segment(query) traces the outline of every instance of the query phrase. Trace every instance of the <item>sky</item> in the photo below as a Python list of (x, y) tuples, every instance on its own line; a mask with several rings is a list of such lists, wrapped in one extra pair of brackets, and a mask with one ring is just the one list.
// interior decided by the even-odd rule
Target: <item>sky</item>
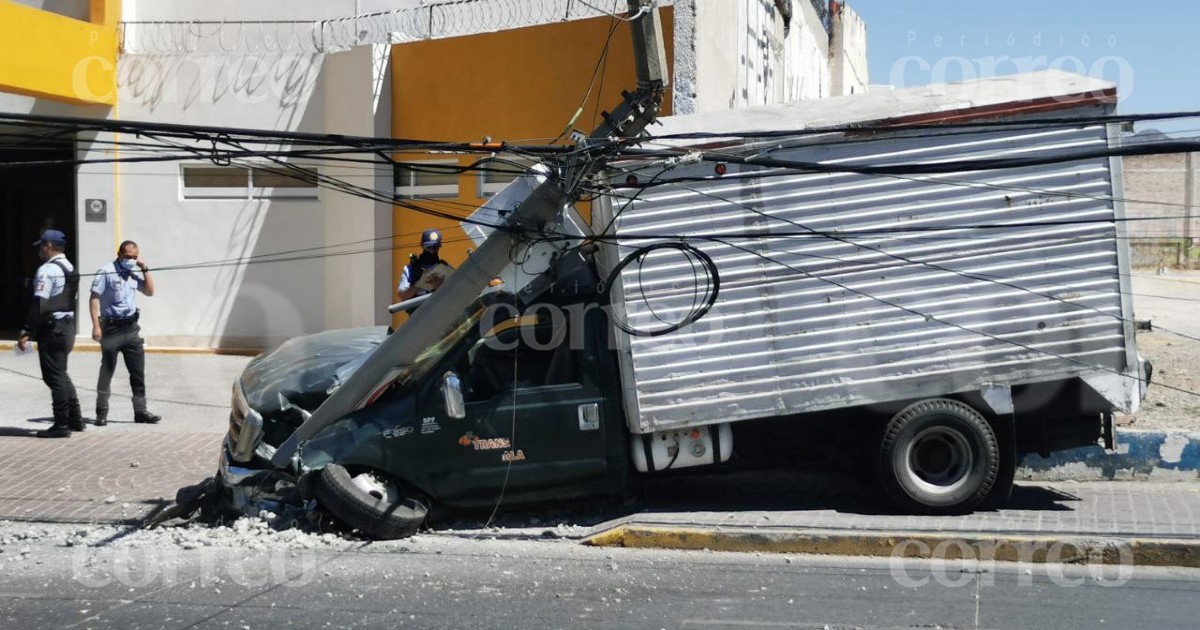
[[(1108, 0), (846, 0), (867, 21), (870, 83), (903, 87), (1053, 68), (1109, 80), (1118, 84), (1122, 115), (1172, 111), (1200, 111), (1200, 3), (1193, 0), (1161, 0), (1155, 3)], [(1138, 129), (1155, 128), (1176, 134), (1200, 135), (1200, 118), (1169, 122), (1139, 123)]]

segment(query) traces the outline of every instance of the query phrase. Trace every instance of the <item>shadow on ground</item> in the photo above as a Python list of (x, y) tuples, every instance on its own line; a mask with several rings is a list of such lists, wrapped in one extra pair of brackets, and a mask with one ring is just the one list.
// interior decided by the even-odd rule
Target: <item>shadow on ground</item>
[[(799, 471), (755, 471), (705, 475), (691, 475), (647, 480), (637, 500), (623, 504), (617, 501), (538, 509), (504, 510), (503, 505), (496, 515), (464, 516), (437, 519), (431, 525), (432, 530), (470, 530), (483, 528), (514, 529), (559, 526), (590, 528), (613, 520), (638, 514), (690, 512), (824, 512), (869, 516), (906, 514), (895, 508), (873, 483), (835, 472)], [(988, 504), (975, 509), (980, 513), (1014, 510), (1059, 512), (1073, 510), (1071, 503), (1079, 501), (1079, 497), (1054, 489), (1032, 484), (1016, 485), (1010, 500), (997, 504)]]

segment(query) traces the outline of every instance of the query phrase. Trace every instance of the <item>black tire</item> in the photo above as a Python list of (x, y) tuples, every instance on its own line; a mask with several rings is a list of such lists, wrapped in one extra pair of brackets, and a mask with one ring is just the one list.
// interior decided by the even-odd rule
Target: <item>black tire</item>
[(428, 506), (422, 501), (405, 495), (398, 485), (390, 481), (381, 482), (395, 490), (395, 495), (389, 497), (370, 493), (355, 483), (355, 478), (345, 467), (335, 464), (330, 464), (321, 470), (314, 487), (318, 501), (336, 517), (370, 538), (382, 540), (405, 538), (415, 533), (424, 521), (428, 513)]
[(1000, 466), (999, 446), (995, 432), (984, 417), (968, 405), (950, 399), (930, 399), (910, 405), (892, 418), (885, 429), (879, 452), (878, 465), (879, 478), (890, 499), (905, 510), (927, 514), (952, 514), (969, 512), (987, 497), (996, 481)]

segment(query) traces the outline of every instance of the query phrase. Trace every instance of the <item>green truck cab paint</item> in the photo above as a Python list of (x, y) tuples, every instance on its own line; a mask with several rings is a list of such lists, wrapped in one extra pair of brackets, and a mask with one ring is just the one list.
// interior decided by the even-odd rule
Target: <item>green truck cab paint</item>
[[(449, 506), (492, 505), (500, 492), (518, 502), (556, 501), (598, 494), (620, 494), (624, 485), (624, 433), (619, 401), (607, 378), (616, 370), (612, 355), (605, 349), (606, 332), (602, 315), (583, 322), (582, 347), (570, 343), (570, 325), (531, 315), (510, 319), (469, 338), (447, 355), (417, 391), (417, 409), (421, 420), (417, 429), (424, 452), (427, 471), (442, 502)], [(446, 398), (461, 394), (463, 404), (456, 414)], [(459, 392), (447, 392), (447, 381), (459, 383)]]

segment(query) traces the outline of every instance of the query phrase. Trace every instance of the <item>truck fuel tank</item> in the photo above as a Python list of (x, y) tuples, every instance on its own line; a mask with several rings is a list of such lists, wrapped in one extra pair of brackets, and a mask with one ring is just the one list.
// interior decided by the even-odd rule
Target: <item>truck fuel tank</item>
[(729, 423), (671, 430), (631, 436), (630, 444), (632, 461), (639, 472), (651, 472), (714, 464), (727, 461), (732, 453), (732, 433)]

